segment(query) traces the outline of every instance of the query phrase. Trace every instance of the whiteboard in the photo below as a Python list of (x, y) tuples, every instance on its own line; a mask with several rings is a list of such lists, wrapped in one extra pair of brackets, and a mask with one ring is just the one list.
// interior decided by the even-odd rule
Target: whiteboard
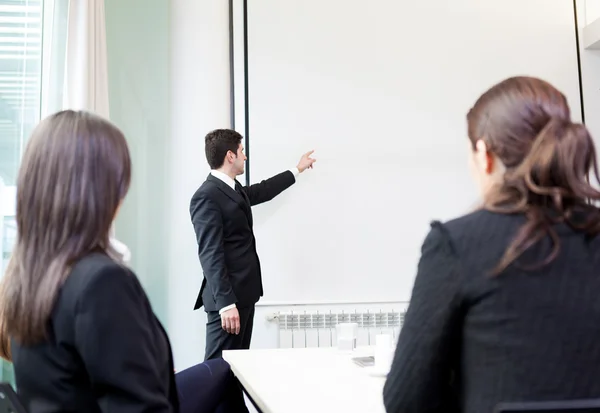
[[(569, 97), (574, 119), (580, 119), (578, 76), (573, 6), (571, 1), (525, 0), (439, 0), (417, 1), (395, 0), (253, 0), (247, 2), (247, 56), (244, 52), (243, 0), (234, 1), (234, 66), (236, 86), (236, 129), (243, 133), (247, 107), (249, 127), (249, 172), (252, 183), (294, 166), (302, 152), (315, 148), (316, 168), (301, 175), (296, 184), (273, 201), (254, 208), (256, 238), (263, 271), (264, 303), (312, 303), (401, 301), (409, 299), (421, 248), (431, 220), (448, 220), (468, 212), (477, 202), (476, 188), (469, 174), (466, 114), (478, 96), (495, 83), (512, 75), (533, 75), (551, 81)], [(244, 56), (247, 60), (248, 102), (244, 101)]]

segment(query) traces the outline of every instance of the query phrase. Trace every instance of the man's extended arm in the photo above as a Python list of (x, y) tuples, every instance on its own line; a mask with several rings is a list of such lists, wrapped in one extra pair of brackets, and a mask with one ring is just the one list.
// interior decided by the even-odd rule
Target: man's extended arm
[(297, 172), (295, 171), (289, 170), (257, 183), (243, 188), (249, 198), (251, 206), (254, 206), (271, 200), (285, 190), (295, 183)]
[(294, 184), (298, 175), (308, 168), (312, 168), (313, 163), (317, 161), (311, 157), (311, 156), (314, 151), (309, 151), (302, 156), (297, 166), (289, 170), (274, 176), (257, 184), (251, 185), (243, 188), (249, 198), (251, 206), (257, 205), (269, 201)]

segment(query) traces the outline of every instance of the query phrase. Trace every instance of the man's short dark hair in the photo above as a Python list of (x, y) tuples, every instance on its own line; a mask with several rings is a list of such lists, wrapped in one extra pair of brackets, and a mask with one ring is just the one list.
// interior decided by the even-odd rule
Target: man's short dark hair
[(223, 166), (226, 154), (229, 150), (236, 154), (243, 137), (237, 132), (230, 129), (217, 129), (207, 134), (205, 138), (205, 152), (208, 163), (211, 169), (217, 169)]

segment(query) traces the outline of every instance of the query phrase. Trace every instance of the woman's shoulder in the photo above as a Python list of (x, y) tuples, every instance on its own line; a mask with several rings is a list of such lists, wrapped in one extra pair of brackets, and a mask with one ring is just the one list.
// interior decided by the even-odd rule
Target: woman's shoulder
[(492, 229), (496, 229), (507, 226), (518, 226), (525, 222), (525, 216), (520, 214), (505, 214), (494, 212), (482, 208), (443, 223), (446, 228), (453, 233), (467, 232), (475, 228), (480, 228), (483, 226)]
[(445, 238), (452, 243), (457, 251), (463, 252), (484, 246), (488, 249), (492, 249), (496, 244), (499, 248), (504, 249), (525, 221), (525, 217), (521, 215), (500, 214), (483, 209), (479, 209), (470, 213), (446, 222), (434, 221), (432, 224), (432, 231), (436, 231), (440, 236)]
[(79, 296), (91, 290), (95, 293), (107, 292), (117, 288), (135, 287), (137, 283), (134, 275), (125, 265), (114, 260), (107, 255), (102, 253), (92, 253), (83, 257), (73, 264), (69, 274), (63, 286), (62, 293), (68, 295), (72, 294)]
[(71, 265), (70, 270), (61, 287), (56, 300), (52, 316), (55, 335), (66, 337), (72, 337), (73, 320), (79, 314), (87, 314), (94, 319), (99, 314), (106, 313), (107, 307), (111, 308), (117, 306), (116, 302), (121, 301), (135, 305), (146, 302), (143, 290), (135, 275), (124, 265), (112, 259), (108, 255), (100, 253), (92, 253), (81, 258)]
[(96, 277), (110, 277), (115, 276), (112, 274), (125, 275), (130, 275), (130, 270), (123, 264), (116, 261), (104, 253), (99, 252), (95, 252), (87, 255), (76, 261), (71, 267), (71, 272), (70, 277), (76, 278), (82, 275), (88, 280), (93, 279)]

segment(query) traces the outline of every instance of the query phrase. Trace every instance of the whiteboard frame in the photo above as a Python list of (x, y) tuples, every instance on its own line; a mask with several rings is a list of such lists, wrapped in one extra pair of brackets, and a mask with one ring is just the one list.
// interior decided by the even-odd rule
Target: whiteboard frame
[(231, 86), (232, 128), (240, 133), (244, 136), (244, 141), (245, 153), (248, 159), (246, 163), (245, 174), (246, 185), (250, 185), (250, 151), (249, 98), (248, 65), (248, 53), (247, 16), (248, 4), (247, 0), (230, 0), (229, 4), (230, 40), (230, 54)]

